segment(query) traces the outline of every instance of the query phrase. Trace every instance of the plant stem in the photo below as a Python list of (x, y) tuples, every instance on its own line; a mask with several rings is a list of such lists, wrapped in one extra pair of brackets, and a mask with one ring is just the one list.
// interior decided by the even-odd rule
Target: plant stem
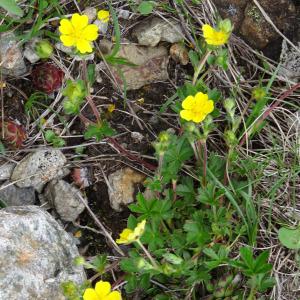
[(207, 51), (200, 61), (198, 66), (196, 70), (195, 71), (193, 78), (192, 84), (195, 85), (198, 77), (209, 56), (211, 53), (210, 49), (209, 51)]
[(198, 149), (199, 155), (198, 155), (202, 164), (203, 172), (203, 184), (204, 188), (206, 186), (207, 170), (207, 151), (206, 140), (201, 139), (196, 142), (197, 143), (197, 147)]
[(138, 243), (138, 244), (142, 249), (151, 262), (151, 264), (154, 266), (152, 267), (158, 268), (158, 266), (154, 259), (149, 252), (140, 241), (140, 240), (135, 241)]

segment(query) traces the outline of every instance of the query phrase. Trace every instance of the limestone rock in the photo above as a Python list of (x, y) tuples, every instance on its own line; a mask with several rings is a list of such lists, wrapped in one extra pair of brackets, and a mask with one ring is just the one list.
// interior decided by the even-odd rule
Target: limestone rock
[(37, 43), (38, 42), (42, 39), (36, 38), (35, 38), (26, 43), (24, 51), (24, 56), (29, 62), (33, 64), (40, 60), (40, 58), (37, 54), (35, 50), (35, 47)]
[(56, 149), (52, 149), (48, 150), (41, 150), (34, 153), (28, 155), (22, 160), (19, 163), (14, 169), (11, 179), (13, 181), (19, 181), (15, 184), (20, 187), (33, 187), (40, 192), (45, 184), (51, 180), (55, 178), (63, 177), (65, 175), (65, 171), (63, 168), (67, 160), (61, 151)]
[(298, 82), (298, 81), (300, 77), (300, 39), (297, 45), (298, 51), (284, 40), (283, 39), (282, 48), (280, 59), (280, 68), (278, 72), (278, 74), (296, 82)]
[(22, 53), (20, 45), (17, 40), (15, 35), (11, 32), (0, 33), (0, 66), (2, 74), (6, 75), (15, 76), (20, 76), (25, 74), (27, 70), (23, 57), (23, 53)]
[(19, 300), (48, 300), (52, 299), (59, 300), (64, 300), (60, 287), (60, 283), (71, 280), (80, 285), (85, 279), (85, 274), (82, 267), (75, 267), (73, 263), (74, 258), (79, 255), (77, 248), (72, 237), (67, 233), (63, 229), (47, 212), (36, 206), (23, 206), (21, 207), (11, 207), (0, 210), (0, 288), (0, 299)]
[(16, 165), (16, 164), (11, 162), (7, 162), (2, 165), (1, 164), (0, 171), (0, 181), (3, 180), (3, 181), (6, 180), (10, 179), (11, 176), (14, 169)]
[(81, 192), (77, 188), (72, 186), (67, 182), (63, 180), (53, 180), (47, 184), (44, 195), (46, 200), (48, 201), (51, 206), (55, 208), (60, 217), (65, 221), (75, 221), (81, 212), (86, 208), (80, 199), (79, 196)]
[(97, 15), (97, 9), (93, 7), (86, 7), (84, 11), (81, 13), (88, 16), (89, 23), (91, 23), (96, 19)]
[(3, 201), (6, 206), (14, 206), (33, 205), (35, 202), (35, 191), (32, 187), (24, 188), (16, 187), (18, 186), (11, 184), (11, 186), (9, 181), (6, 181), (0, 188), (0, 200)]
[(142, 174), (133, 170), (133, 169), (127, 167), (117, 171), (113, 173), (108, 176), (108, 180), (110, 184), (108, 192), (109, 192), (110, 205), (114, 210), (118, 211), (122, 211), (122, 207), (134, 202), (134, 198), (135, 184), (140, 183), (144, 180), (145, 176)]
[(138, 39), (138, 43), (141, 45), (154, 47), (161, 41), (165, 41), (171, 43), (175, 43), (183, 40), (184, 36), (182, 32), (181, 27), (179, 23), (171, 19), (166, 20), (156, 17), (151, 19), (147, 19), (143, 21), (133, 29), (132, 35)]
[[(135, 90), (153, 82), (158, 81), (167, 80), (168, 76), (167, 67), (169, 58), (168, 57), (168, 52), (166, 48), (162, 46), (158, 47), (146, 47), (138, 46), (129, 43), (121, 45), (121, 49), (118, 53), (118, 57), (122, 58), (133, 64), (133, 66), (129, 65), (119, 65), (118, 68), (114, 67), (109, 67), (117, 82), (121, 87), (125, 85), (124, 79), (126, 82), (126, 90)], [(104, 51), (110, 51), (110, 47), (107, 42), (101, 41), (100, 46), (101, 50), (104, 54), (108, 54)]]

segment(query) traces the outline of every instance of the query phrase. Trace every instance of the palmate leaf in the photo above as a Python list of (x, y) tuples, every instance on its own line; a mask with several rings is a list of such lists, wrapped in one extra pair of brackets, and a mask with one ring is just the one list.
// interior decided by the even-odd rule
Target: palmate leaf
[(0, 7), (1, 7), (8, 11), (9, 13), (22, 17), (24, 13), (23, 12), (21, 8), (17, 5), (15, 0), (0, 0)]

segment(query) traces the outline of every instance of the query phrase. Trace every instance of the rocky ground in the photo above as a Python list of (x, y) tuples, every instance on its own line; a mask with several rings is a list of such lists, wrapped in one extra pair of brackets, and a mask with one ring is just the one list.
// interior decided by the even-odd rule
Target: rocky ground
[[(117, 66), (107, 64), (97, 55), (93, 54), (85, 60), (89, 63), (95, 63), (95, 81), (92, 94), (98, 110), (106, 117), (117, 132), (115, 136), (98, 141), (83, 138), (84, 120), (63, 115), (61, 84), (45, 97), (41, 94), (31, 95), (39, 88), (39, 75), (34, 71), (46, 63), (35, 54), (34, 47), (41, 37), (21, 40), (18, 32), (1, 30), (0, 37), (0, 79), (2, 110), (2, 123), (16, 125), (21, 147), (13, 148), (8, 137), (1, 135), (5, 150), (1, 155), (0, 170), (0, 254), (0, 299), (58, 299), (65, 299), (59, 287), (61, 283), (70, 280), (80, 284), (89, 276), (81, 267), (75, 267), (73, 261), (76, 256), (81, 255), (90, 258), (103, 251), (112, 256), (118, 256), (107, 235), (115, 238), (126, 224), (129, 213), (127, 205), (135, 201), (136, 192), (150, 193), (143, 186), (145, 179), (152, 176), (157, 164), (153, 154), (152, 143), (162, 129), (180, 130), (175, 114), (169, 110), (161, 111), (161, 107), (172, 98), (175, 87), (180, 86), (192, 72), (188, 51), (194, 41), (194, 37), (182, 21), (185, 17), (172, 3), (173, 13), (157, 10), (154, 15), (144, 16), (137, 15), (125, 1), (117, 1), (113, 4), (121, 27), (121, 45), (117, 56), (132, 63)], [(286, 0), (263, 0), (259, 1), (233, 0), (214, 0), (188, 5), (185, 13), (196, 19), (211, 11), (210, 21), (218, 12), (224, 18), (230, 18), (234, 25), (234, 32), (230, 44), (230, 50), (234, 55), (230, 78), (224, 82), (225, 75), (215, 71), (210, 80), (220, 85), (225, 90), (230, 83), (237, 79), (236, 69), (243, 69), (241, 77), (248, 78), (242, 84), (246, 91), (248, 84), (258, 80), (257, 73), (264, 72), (262, 61), (271, 64), (269, 72), (274, 74), (279, 62), (277, 87), (274, 92), (278, 94), (287, 87), (300, 81), (300, 6), (298, 1)], [(68, 4), (68, 13), (75, 12), (77, 4), (101, 30), (101, 40), (98, 45), (101, 55), (112, 54), (114, 44), (112, 24), (97, 22), (95, 5), (75, 2)], [(75, 77), (81, 72), (82, 59), (73, 55), (57, 40), (51, 63), (62, 70), (67, 78)], [(65, 142), (62, 146), (55, 147), (45, 137), (44, 132), (51, 129)], [(297, 291), (283, 296), (277, 285), (270, 296), (274, 299), (297, 299)], [(280, 272), (282, 265), (277, 265), (276, 279), (282, 284), (291, 275)], [(57, 27), (58, 18), (54, 17), (43, 25), (50, 31)], [(87, 105), (81, 111), (86, 117), (93, 118), (92, 111)], [(293, 288), (285, 287), (284, 291), (295, 290), (295, 283), (288, 282)], [(31, 19), (23, 25), (25, 32), (30, 26)], [(268, 132), (263, 138), (268, 143)], [(279, 257), (284, 252), (276, 252)]]

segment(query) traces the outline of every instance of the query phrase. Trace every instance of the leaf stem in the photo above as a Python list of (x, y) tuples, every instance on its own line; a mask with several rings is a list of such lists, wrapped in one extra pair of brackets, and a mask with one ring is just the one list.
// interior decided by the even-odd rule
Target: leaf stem
[(138, 243), (138, 244), (142, 249), (151, 262), (151, 264), (154, 266), (152, 267), (158, 268), (158, 266), (154, 259), (149, 252), (140, 241), (140, 240), (135, 241)]
[(198, 66), (196, 70), (195, 71), (193, 78), (192, 84), (195, 85), (198, 77), (200, 73), (208, 58), (212, 51), (210, 50), (208, 51), (207, 51), (200, 61)]

